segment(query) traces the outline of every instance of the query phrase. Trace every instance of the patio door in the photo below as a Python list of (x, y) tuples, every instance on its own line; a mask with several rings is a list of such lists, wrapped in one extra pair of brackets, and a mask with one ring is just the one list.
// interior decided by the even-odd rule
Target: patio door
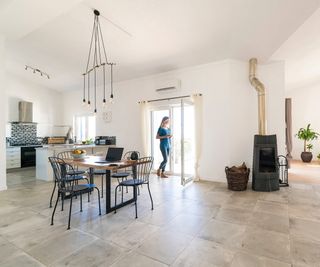
[(151, 152), (154, 158), (154, 168), (157, 169), (163, 159), (159, 147), (159, 140), (155, 138), (163, 116), (170, 116), (170, 126), (173, 136), (171, 143), (171, 151), (166, 170), (172, 175), (181, 176), (181, 184), (184, 185), (193, 180), (194, 175), (195, 157), (195, 139), (194, 116), (194, 107), (191, 102), (184, 99), (182, 99), (178, 102), (152, 108), (150, 112), (151, 124)]

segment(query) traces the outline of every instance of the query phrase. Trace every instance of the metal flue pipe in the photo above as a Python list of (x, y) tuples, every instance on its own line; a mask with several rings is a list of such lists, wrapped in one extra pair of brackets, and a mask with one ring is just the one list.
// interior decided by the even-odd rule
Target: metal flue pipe
[(252, 57), (249, 61), (249, 79), (252, 86), (254, 87), (258, 94), (258, 118), (259, 134), (262, 135), (266, 135), (266, 126), (265, 105), (265, 88), (264, 86), (259, 80), (256, 76), (257, 59)]

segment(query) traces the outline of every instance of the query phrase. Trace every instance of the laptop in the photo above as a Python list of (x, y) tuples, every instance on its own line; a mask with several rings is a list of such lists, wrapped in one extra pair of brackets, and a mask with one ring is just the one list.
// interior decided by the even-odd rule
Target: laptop
[(117, 162), (121, 161), (123, 153), (124, 148), (116, 147), (109, 147), (107, 152), (106, 157), (104, 161), (97, 161), (96, 163), (104, 164)]

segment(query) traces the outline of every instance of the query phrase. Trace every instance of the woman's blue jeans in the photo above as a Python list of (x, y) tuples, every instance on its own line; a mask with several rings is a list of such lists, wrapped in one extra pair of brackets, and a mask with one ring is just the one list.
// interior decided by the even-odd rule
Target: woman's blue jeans
[(168, 146), (161, 146), (160, 144), (160, 148), (163, 158), (163, 160), (160, 165), (159, 169), (163, 172), (165, 171), (166, 165), (167, 164), (170, 151), (170, 147)]

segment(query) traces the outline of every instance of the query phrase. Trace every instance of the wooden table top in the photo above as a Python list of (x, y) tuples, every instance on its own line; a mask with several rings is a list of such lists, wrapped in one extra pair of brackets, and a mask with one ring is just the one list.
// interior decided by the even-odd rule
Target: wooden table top
[[(96, 169), (109, 170), (113, 171), (119, 169), (133, 166), (136, 162), (137, 161), (131, 160), (123, 160), (118, 162), (112, 163), (97, 163), (98, 161), (102, 161), (106, 159), (104, 157), (96, 156), (87, 156), (83, 159), (64, 159), (65, 162), (72, 165), (82, 167), (92, 168)], [(110, 164), (117, 164), (117, 166), (110, 166)]]

